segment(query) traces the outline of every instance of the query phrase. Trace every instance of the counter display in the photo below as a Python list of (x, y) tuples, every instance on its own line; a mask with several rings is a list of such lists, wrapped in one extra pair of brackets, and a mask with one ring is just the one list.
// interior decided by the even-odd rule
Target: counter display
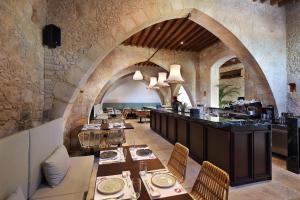
[(150, 128), (173, 144), (179, 142), (190, 149), (190, 156), (200, 163), (206, 160), (211, 162), (226, 171), (230, 175), (231, 186), (235, 186), (255, 182), (266, 180), (271, 180), (272, 176), (271, 163), (271, 125), (255, 120), (249, 120), (231, 119), (206, 115), (201, 115), (196, 117), (192, 117), (187, 113), (176, 113), (169, 110), (159, 109), (151, 109), (150, 120)]

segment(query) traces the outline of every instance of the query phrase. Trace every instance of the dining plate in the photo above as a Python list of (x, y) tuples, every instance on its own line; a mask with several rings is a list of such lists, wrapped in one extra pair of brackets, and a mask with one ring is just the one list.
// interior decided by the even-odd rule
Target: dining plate
[(113, 159), (117, 157), (118, 153), (115, 151), (105, 151), (100, 153), (100, 158), (103, 159)]
[(151, 179), (152, 184), (158, 187), (163, 188), (168, 188), (174, 186), (176, 182), (176, 178), (173, 176), (167, 173), (157, 173), (153, 175)]
[(98, 192), (105, 195), (110, 195), (115, 194), (123, 190), (125, 183), (123, 179), (117, 178), (109, 178), (104, 180), (99, 183), (98, 182), (97, 188)]
[(147, 156), (152, 154), (152, 150), (148, 149), (138, 149), (136, 152), (137, 155), (140, 156)]

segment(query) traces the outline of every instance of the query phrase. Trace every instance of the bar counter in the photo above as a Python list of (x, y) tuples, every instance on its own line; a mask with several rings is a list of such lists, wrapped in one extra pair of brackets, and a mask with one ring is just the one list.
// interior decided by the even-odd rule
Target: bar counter
[(174, 112), (169, 110), (161, 109), (151, 109), (150, 118), (150, 125), (151, 129), (173, 144), (178, 142), (188, 147), (190, 151), (190, 156), (200, 163), (207, 160), (226, 171), (230, 177), (230, 182), (231, 186), (235, 186), (244, 184), (272, 179), (271, 146), (271, 125), (252, 120), (245, 120), (231, 119), (206, 115), (202, 115), (195, 117), (191, 117), (189, 113)]

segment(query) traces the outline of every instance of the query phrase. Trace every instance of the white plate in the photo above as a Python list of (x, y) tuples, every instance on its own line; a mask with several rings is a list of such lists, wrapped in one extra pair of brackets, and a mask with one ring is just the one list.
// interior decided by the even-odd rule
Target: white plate
[(123, 179), (117, 178), (111, 178), (103, 180), (99, 183), (98, 182), (97, 188), (98, 192), (99, 192), (106, 195), (110, 195), (115, 194), (123, 190), (125, 183)]
[(152, 184), (158, 187), (163, 188), (168, 188), (174, 186), (176, 182), (176, 178), (173, 176), (167, 173), (157, 173), (153, 175), (151, 179)]

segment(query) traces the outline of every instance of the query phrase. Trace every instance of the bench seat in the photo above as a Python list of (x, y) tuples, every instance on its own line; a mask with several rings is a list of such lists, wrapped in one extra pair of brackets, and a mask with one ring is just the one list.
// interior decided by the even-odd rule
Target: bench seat
[(94, 161), (94, 156), (82, 156), (80, 157), (71, 157), (71, 164), (69, 169), (66, 175), (62, 181), (56, 187), (52, 188), (45, 184), (41, 184), (39, 187), (30, 198), (32, 200), (41, 200), (39, 199), (48, 200), (70, 200), (68, 199), (77, 200), (82, 200), (84, 195), (88, 191), (89, 183), (93, 167)]

